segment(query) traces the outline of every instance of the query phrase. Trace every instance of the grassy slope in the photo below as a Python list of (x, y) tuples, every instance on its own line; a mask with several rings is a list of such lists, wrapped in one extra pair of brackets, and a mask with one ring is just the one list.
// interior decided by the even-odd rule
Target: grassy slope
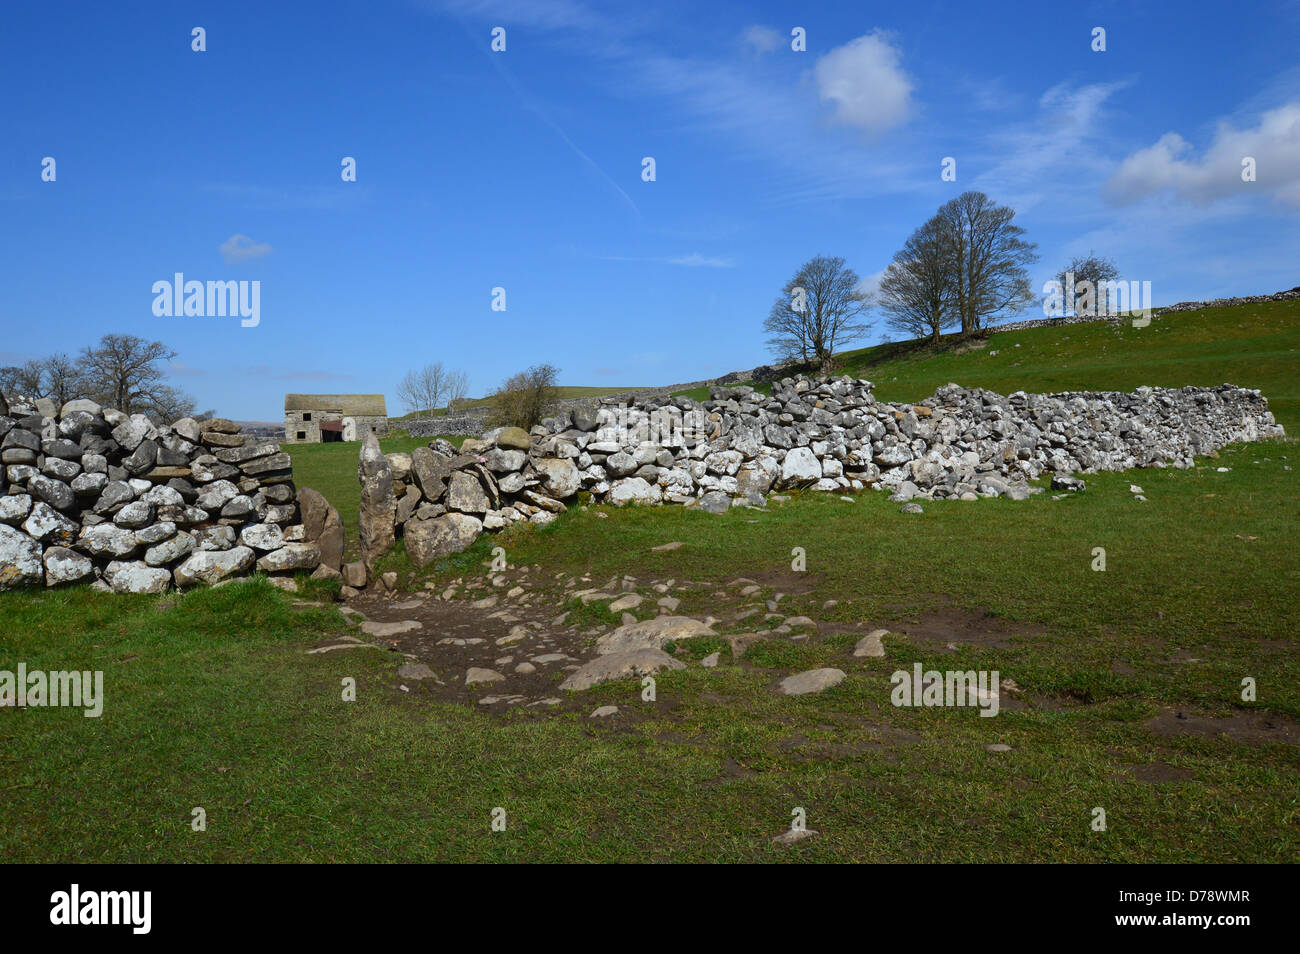
[[(307, 656), (304, 647), (345, 625), (333, 611), (300, 606), (260, 581), (160, 598), (107, 596), (81, 590), (0, 595), (0, 668), (103, 668), (108, 698), (101, 720), (63, 709), (0, 710), (0, 854), (13, 860), (636, 860), (1291, 861), (1300, 854), (1300, 751), (1292, 744), (1248, 745), (1225, 737), (1154, 734), (1145, 723), (1164, 707), (1213, 717), (1300, 718), (1300, 668), (1295, 651), (1300, 551), (1294, 544), (1299, 488), (1294, 441), (1231, 449), (1196, 470), (1092, 475), (1086, 494), (1064, 500), (936, 502), (912, 518), (874, 492), (847, 504), (833, 495), (806, 495), (766, 513), (736, 511), (720, 517), (672, 508), (572, 511), (547, 529), (516, 528), (419, 575), (414, 584), (479, 571), (490, 546), (506, 545), (512, 564), (536, 564), (538, 581), (562, 573), (726, 581), (787, 570), (792, 546), (807, 548), (809, 589), (782, 602), (782, 610), (871, 627), (945, 608), (988, 611), (1013, 636), (1000, 646), (961, 643), (957, 650), (887, 638), (887, 659), (853, 659), (850, 633), (811, 643), (760, 643), (741, 664), (671, 673), (659, 678), (659, 703), (641, 703), (634, 682), (600, 686), (571, 714), (493, 716), (397, 689), (396, 660), (372, 649)], [(1074, 328), (998, 335), (988, 350), (873, 366), (882, 397), (917, 400), (948, 379), (1002, 390), (1223, 382), (1261, 387), (1294, 430), (1295, 311), (1278, 319), (1273, 350), (1220, 315), (1221, 335), (1196, 322), (1132, 342), (1140, 361), (1124, 362), (1112, 330)], [(967, 709), (898, 709), (888, 704), (888, 673), (918, 661), (931, 668), (995, 668), (1021, 686), (1028, 704), (983, 720)], [(300, 478), (355, 509), (355, 445), (292, 448)], [(846, 669), (849, 680), (821, 696), (787, 700), (770, 692), (780, 675), (822, 664)], [(768, 844), (797, 805), (823, 836), (792, 851)], [(682, 612), (702, 614), (718, 608), (709, 590), (684, 594)], [(607, 702), (624, 708), (615, 723), (588, 720), (585, 712)], [(492, 807), (508, 809), (509, 832), (488, 832)], [(1259, 680), (1259, 702), (1239, 701), (1241, 677)], [(189, 830), (192, 806), (208, 809), (208, 832)], [(340, 679), (357, 678), (358, 702), (340, 702)], [(1093, 806), (1107, 808), (1109, 831), (1089, 830)], [(1090, 570), (1094, 546), (1107, 548), (1108, 572)], [(686, 544), (671, 553), (648, 552), (667, 539)], [(1023, 362), (1031, 353), (1056, 364), (1047, 371)], [(1127, 485), (1142, 483), (1149, 501), (1133, 502)], [(1011, 753), (987, 754), (991, 741), (1013, 745)], [(1093, 353), (1057, 354), (1091, 340)]]
[(995, 333), (981, 351), (874, 360), (873, 349), (843, 354), (844, 372), (874, 380), (878, 398), (890, 401), (920, 400), (950, 380), (965, 386), (984, 387), (1005, 394), (1017, 390), (1048, 392), (1071, 390), (1132, 390), (1141, 385), (1175, 387), (1229, 383), (1262, 390), (1279, 421), (1290, 430), (1300, 427), (1300, 381), (1295, 372), (1300, 359), (1300, 302), (1276, 302), (1154, 317), (1147, 328), (1099, 323)]
[[(1300, 354), (1300, 302), (1276, 302), (1156, 316), (1146, 329), (1100, 323), (995, 333), (980, 350), (962, 350), (948, 341), (940, 352), (908, 343), (881, 345), (840, 354), (841, 372), (874, 381), (877, 398), (887, 401), (920, 401), (948, 382), (987, 388), (1005, 394), (1018, 390), (1045, 392), (1072, 390), (1131, 390), (1142, 385), (1175, 387), (1229, 383), (1262, 390), (1280, 423), (1290, 430), (1300, 427), (1300, 378), (1295, 374)], [(682, 392), (698, 399), (707, 398), (707, 388)]]

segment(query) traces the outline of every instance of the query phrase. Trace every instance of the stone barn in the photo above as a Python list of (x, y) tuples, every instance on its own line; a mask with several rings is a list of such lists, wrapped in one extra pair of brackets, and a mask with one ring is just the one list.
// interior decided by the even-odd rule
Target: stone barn
[(381, 437), (389, 432), (384, 394), (287, 394), (285, 398), (285, 442), (318, 442), (359, 441), (372, 432)]

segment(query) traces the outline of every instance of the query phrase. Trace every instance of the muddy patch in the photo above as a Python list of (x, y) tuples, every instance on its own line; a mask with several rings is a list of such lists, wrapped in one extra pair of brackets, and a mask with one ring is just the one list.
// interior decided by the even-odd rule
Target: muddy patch
[(1001, 649), (1011, 648), (1017, 639), (1045, 634), (1049, 630), (1037, 624), (1010, 620), (983, 611), (963, 609), (941, 600), (936, 608), (917, 609), (899, 606), (886, 608), (900, 613), (907, 612), (907, 617), (881, 623), (887, 628), (917, 641), (947, 647), (950, 643), (957, 646), (970, 645)]
[(1254, 712), (1243, 712), (1224, 717), (1205, 716), (1174, 708), (1163, 708), (1159, 714), (1143, 724), (1157, 735), (1170, 738), (1192, 735), (1207, 738), (1225, 738), (1248, 745), (1259, 745), (1272, 742), (1300, 746), (1300, 726), (1294, 721), (1278, 715)]
[(1139, 781), (1150, 784), (1165, 783), (1184, 783), (1194, 780), (1195, 774), (1191, 769), (1174, 766), (1161, 761), (1142, 765), (1125, 765), (1121, 767)]
[(761, 586), (770, 587), (779, 592), (791, 595), (800, 595), (817, 591), (821, 582), (820, 576), (815, 573), (794, 571), (787, 567), (781, 569), (752, 574), (748, 576)]
[[(702, 590), (709, 595), (716, 633), (753, 632), (753, 639), (773, 643), (826, 643), (851, 653), (852, 641), (874, 628), (887, 628), (895, 638), (921, 643), (921, 647), (1005, 646), (1036, 628), (943, 604), (942, 597), (924, 596), (935, 609), (908, 608), (898, 620), (826, 621), (823, 612), (809, 609), (809, 619), (764, 603), (764, 596), (815, 592), (819, 578), (787, 569), (716, 581), (621, 576), (602, 581), (584, 577), (540, 579), (532, 567), (511, 568), (499, 573), (475, 574), (420, 591), (391, 594), (367, 591), (341, 608), (359, 625), (351, 635), (314, 648), (337, 654), (367, 651), (360, 644), (392, 652), (395, 665), (391, 686), (393, 693), (455, 702), (487, 712), (576, 712), (587, 716), (601, 703), (585, 695), (558, 688), (569, 675), (595, 657), (596, 639), (618, 625), (618, 618), (594, 619), (591, 612), (563, 609), (584, 593), (601, 605), (635, 595), (636, 617), (680, 614), (675, 601), (658, 602), (665, 595), (682, 596)], [(706, 706), (742, 706), (744, 701), (714, 689), (700, 698)], [(869, 744), (877, 749), (916, 739), (887, 735)], [(673, 703), (655, 705), (656, 718), (672, 718)], [(628, 681), (628, 703), (638, 699), (639, 685)], [(728, 657), (726, 665), (753, 669), (755, 664)], [(1003, 707), (1014, 708), (1021, 704), (1003, 692)], [(835, 759), (852, 753), (827, 750), (821, 756)], [(699, 664), (688, 654), (677, 657), (693, 668)], [(629, 714), (616, 720), (622, 724), (638, 721)]]
[[(560, 682), (591, 654), (588, 637), (574, 627), (554, 624), (558, 611), (553, 607), (531, 607), (514, 604), (477, 607), (470, 601), (441, 601), (430, 595), (421, 599), (406, 598), (393, 602), (381, 597), (363, 597), (348, 605), (364, 615), (363, 628), (377, 632), (373, 642), (397, 653), (411, 663), (425, 664), (434, 674), (427, 678), (395, 677), (407, 692), (434, 691), (442, 698), (491, 709), (520, 708), (527, 709), (582, 708), (589, 703), (557, 689)], [(467, 681), (471, 674), (480, 681)]]

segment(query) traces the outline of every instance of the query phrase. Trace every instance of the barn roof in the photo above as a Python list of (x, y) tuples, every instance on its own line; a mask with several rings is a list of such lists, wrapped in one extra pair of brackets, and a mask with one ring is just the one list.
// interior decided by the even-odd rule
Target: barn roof
[(285, 394), (285, 411), (329, 411), (351, 416), (387, 416), (384, 394)]

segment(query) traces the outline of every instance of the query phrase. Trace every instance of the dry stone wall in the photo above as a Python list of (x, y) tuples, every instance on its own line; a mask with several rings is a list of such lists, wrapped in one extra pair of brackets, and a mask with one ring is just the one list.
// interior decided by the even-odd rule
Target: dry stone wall
[(153, 593), (260, 572), (278, 578), (302, 569), (335, 576), (342, 562), (343, 529), (337, 513), (315, 491), (295, 489), (290, 458), (277, 441), (247, 436), (234, 421), (181, 419), (169, 425), (156, 425), (143, 415), (128, 415), (87, 400), (73, 400), (58, 408), (49, 400), (10, 403), (0, 394), (0, 590), (82, 583), (114, 592)]
[[(1238, 297), (1198, 301), (1187, 301), (1152, 309), (1152, 315), (1172, 314), (1216, 308), (1281, 301), (1300, 301), (1300, 285), (1292, 289), (1268, 295)], [(1065, 317), (1024, 320), (1004, 323), (992, 326), (987, 330), (991, 333), (1041, 327), (1059, 327), (1077, 324), (1103, 322), (1128, 322), (1129, 316), (1103, 315), (1073, 315)]]
[(485, 430), (490, 409), (485, 406), (446, 415), (414, 419), (402, 423), (410, 437), (433, 437), (439, 435), (464, 436), (477, 436)]
[[(887, 491), (895, 501), (1002, 496), (1021, 499), (1041, 490), (1027, 481), (1051, 473), (1067, 488), (1083, 486), (1067, 474), (1141, 467), (1191, 467), (1195, 456), (1211, 453), (1230, 443), (1284, 436), (1260, 392), (1234, 387), (1140, 388), (1133, 393), (1099, 392), (1003, 395), (949, 384), (918, 404), (881, 403), (873, 397), (871, 382), (847, 378), (785, 378), (774, 384), (771, 397), (745, 386), (712, 388), (710, 401), (660, 397), (631, 406), (576, 406), (532, 429), (500, 428), (465, 442), (460, 451), (440, 439), (409, 454), (381, 455), (377, 443), (362, 452), (363, 518), (363, 553), (371, 536), (376, 556), (388, 551), (395, 532), (404, 537), (410, 559), (420, 566), (468, 547), (481, 533), (518, 522), (549, 523), (585, 491), (596, 503), (674, 503), (720, 513), (735, 505), (763, 507), (770, 492), (801, 488), (842, 493), (870, 488)], [(376, 526), (365, 532), (366, 511)]]

